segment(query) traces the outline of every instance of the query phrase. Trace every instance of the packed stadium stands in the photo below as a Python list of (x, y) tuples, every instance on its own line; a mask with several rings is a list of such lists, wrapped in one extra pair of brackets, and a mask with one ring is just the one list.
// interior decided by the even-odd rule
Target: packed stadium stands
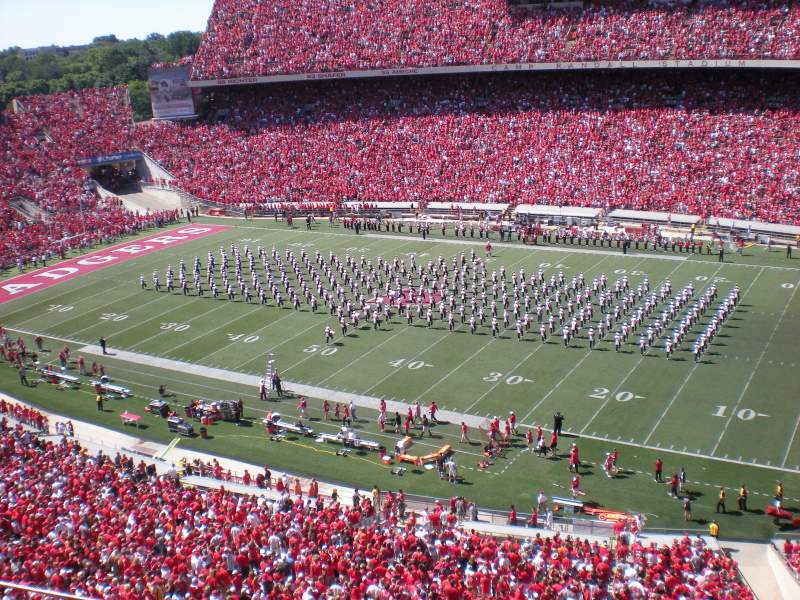
[(19, 100), (22, 105), (24, 115), (30, 119), (30, 126), (46, 133), (52, 138), (62, 152), (75, 159), (107, 155), (126, 151), (132, 148), (133, 121), (126, 86), (105, 88), (91, 88), (47, 95), (30, 96)]
[(783, 554), (788, 564), (796, 576), (800, 578), (800, 541), (796, 540), (793, 544), (792, 540), (787, 538), (784, 542), (782, 548)]
[(508, 75), (327, 82), (263, 87), (216, 93), (210, 101), (209, 118), (199, 123), (161, 123), (137, 132), (138, 144), (177, 176), (179, 186), (201, 198), (233, 204), (255, 204), (270, 201), (461, 201), (529, 203), (651, 210), (800, 223), (800, 176), (793, 166), (799, 148), (800, 104), (792, 88), (798, 84), (797, 76), (665, 73), (627, 74)]
[[(176, 217), (171, 214), (135, 215), (124, 210), (120, 203), (112, 199), (100, 200), (93, 190), (89, 175), (75, 164), (78, 159), (122, 152), (133, 147), (133, 124), (126, 88), (103, 88), (21, 98), (16, 112), (6, 111), (0, 123), (0, 250), (0, 269), (25, 265), (35, 257), (56, 256), (73, 248), (84, 248)], [(28, 220), (12, 209), (10, 203), (21, 198), (31, 201), (44, 213)]]
[(238, 496), (225, 492), (183, 488), (178, 481), (126, 456), (91, 455), (74, 440), (44, 438), (6, 418), (20, 419), (44, 430), (48, 424), (33, 411), (0, 400), (0, 580), (44, 587), (56, 591), (124, 600), (191, 597), (226, 598), (471, 598), (642, 597), (654, 595), (674, 597), (753, 598), (749, 588), (739, 580), (735, 561), (705, 546), (701, 539), (677, 538), (672, 545), (605, 543), (544, 533), (530, 540), (496, 539), (469, 532), (443, 515), (446, 510), (437, 504), (427, 517), (410, 514), (401, 519), (390, 510), (376, 511), (368, 497), (353, 508), (342, 503), (291, 495), (287, 489), (278, 500)]
[(717, 0), (701, 2), (644, 2), (621, 0), (560, 9), (510, 5), (506, 0), (471, 0), (466, 2), (377, 0), (368, 4), (337, 0), (322, 3), (311, 0), (217, 0), (191, 71), (195, 80), (281, 74), (394, 68), (569, 61), (744, 58), (800, 59), (800, 5), (786, 0)]

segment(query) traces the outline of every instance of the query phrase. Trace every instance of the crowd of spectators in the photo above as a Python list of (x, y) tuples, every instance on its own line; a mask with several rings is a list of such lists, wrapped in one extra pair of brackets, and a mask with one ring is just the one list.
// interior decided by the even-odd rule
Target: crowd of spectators
[(782, 550), (785, 558), (788, 564), (794, 572), (797, 577), (800, 577), (800, 541), (795, 540), (794, 544), (791, 539), (788, 538), (784, 541)]
[(28, 96), (18, 99), (21, 109), (20, 117), (29, 119), (34, 128), (45, 132), (56, 143), (63, 154), (75, 159), (113, 154), (132, 149), (133, 121), (126, 85), (117, 87), (93, 88), (43, 95)]
[[(174, 600), (188, 598), (303, 598), (468, 598), (657, 597), (752, 598), (752, 593), (738, 578), (735, 561), (688, 536), (663, 546), (618, 540), (615, 545), (543, 533), (529, 540), (496, 539), (463, 529), (438, 504), (425, 515), (378, 510), (369, 496), (354, 497), (355, 505), (291, 494), (285, 489), (277, 501), (183, 487), (176, 478), (123, 455), (90, 454), (71, 438), (47, 439), (8, 421), (5, 408), (0, 425), (0, 579), (70, 593), (123, 600)], [(378, 496), (384, 505), (395, 495)]]
[(344, 0), (217, 0), (191, 69), (195, 80), (295, 73), (305, 73), (396, 68), (540, 62), (666, 59), (797, 59), (800, 55), (800, 5), (788, 0), (726, 0), (654, 2), (623, 0), (559, 9), (511, 5), (505, 0), (471, 0), (460, 2), (413, 0), (376, 0), (367, 4)]
[[(19, 266), (54, 256), (63, 256), (71, 249), (89, 247), (161, 222), (173, 220), (174, 215), (163, 213), (140, 216), (127, 212), (119, 201), (112, 198), (101, 200), (94, 190), (89, 173), (77, 166), (77, 160), (127, 151), (133, 147), (133, 126), (126, 88), (118, 87), (25, 97), (17, 100), (17, 111), (7, 111), (0, 116), (0, 269)], [(38, 207), (36, 214), (23, 216), (12, 208), (12, 203), (20, 199), (28, 200)]]
[(200, 198), (237, 205), (314, 201), (336, 203), (343, 201), (447, 201), (529, 203), (652, 210), (789, 223), (800, 223), (800, 174), (794, 166), (800, 151), (800, 106), (795, 75), (640, 73), (550, 76), (517, 75), (324, 82), (252, 88), (236, 92), (217, 92), (210, 100), (207, 120), (194, 123), (159, 123), (136, 132), (139, 144), (178, 177), (176, 184)]

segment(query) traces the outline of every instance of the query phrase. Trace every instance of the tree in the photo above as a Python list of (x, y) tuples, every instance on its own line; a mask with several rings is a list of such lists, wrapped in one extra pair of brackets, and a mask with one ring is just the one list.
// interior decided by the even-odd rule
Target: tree
[(146, 120), (152, 117), (149, 88), (146, 81), (136, 80), (130, 80), (128, 83), (128, 89), (134, 120), (137, 121)]
[(128, 84), (134, 118), (138, 120), (151, 118), (151, 108), (146, 80), (148, 67), (155, 62), (171, 62), (195, 53), (199, 45), (200, 34), (180, 30), (169, 35), (151, 34), (144, 40), (135, 39), (120, 41), (113, 34), (95, 38), (93, 44), (77, 52), (63, 53), (56, 47), (53, 52), (43, 52), (30, 61), (23, 60), (19, 55), (17, 47), (0, 51), (0, 108), (4, 107), (15, 97), (41, 93), (48, 93), (78, 89)]

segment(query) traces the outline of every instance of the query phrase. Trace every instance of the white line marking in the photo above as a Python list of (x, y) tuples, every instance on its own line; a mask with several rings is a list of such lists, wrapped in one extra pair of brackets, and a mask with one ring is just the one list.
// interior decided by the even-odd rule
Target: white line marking
[(711, 454), (715, 454), (720, 444), (722, 439), (728, 428), (732, 419), (737, 412), (754, 376), (758, 369), (775, 335), (778, 330), (787, 310), (791, 303), (798, 288), (796, 285), (779, 318), (776, 322), (774, 327), (753, 369), (737, 399), (736, 404), (726, 421), (725, 425), (712, 449)]
[[(536, 246), (503, 242), (496, 240), (490, 240), (497, 250), (514, 249), (521, 250), (586, 254), (604, 255), (617, 257), (622, 259), (627, 258), (636, 258), (655, 259), (685, 262), (691, 255), (682, 256), (660, 255), (644, 255), (640, 253), (632, 253), (624, 254), (620, 251), (606, 250), (595, 250), (588, 248), (552, 246)], [(473, 246), (482, 245), (488, 240), (484, 238), (466, 240), (429, 237), (425, 242), (420, 238), (416, 239), (421, 243), (432, 243), (462, 245)], [(404, 239), (400, 236), (387, 234), (369, 233), (364, 237), (375, 239)]]
[[(161, 335), (168, 333), (173, 330), (162, 330), (160, 329), (154, 334), (132, 344), (130, 347), (132, 349), (142, 345)], [(207, 310), (184, 321), (186, 323), (190, 323), (215, 311), (225, 307), (225, 304), (218, 304)], [(174, 352), (175, 349), (186, 345), (186, 343), (182, 343), (169, 349), (170, 352)], [(198, 339), (203, 335), (191, 339), (191, 341)], [(176, 307), (170, 310), (177, 310)], [(161, 313), (159, 316), (167, 313)], [(153, 319), (148, 319), (149, 321)]]
[[(623, 379), (609, 395), (580, 431), (582, 435), (588, 427), (605, 407), (608, 404), (612, 397), (616, 395), (627, 380), (640, 365), (643, 361), (646, 355), (642, 355), (632, 368)], [(664, 281), (671, 278), (675, 272), (682, 265), (679, 265), (671, 271)], [(723, 265), (720, 265), (714, 272), (710, 279), (713, 279), (721, 269)]]
[(607, 405), (612, 398), (617, 394), (625, 383), (643, 361), (646, 355), (641, 355), (638, 360), (619, 383), (601, 404), (588, 421), (578, 433), (582, 435), (599, 414)]
[[(465, 413), (471, 410), (484, 398), (491, 392), (498, 387), (498, 385), (504, 381), (503, 377), (500, 377), (494, 384), (465, 409)], [(513, 373), (523, 364), (544, 346), (540, 344), (512, 368), (510, 372)]]
[[(644, 441), (644, 444), (647, 444), (652, 436), (655, 432), (676, 400), (680, 395), (682, 391), (700, 364), (699, 362), (696, 362), (680, 386), (671, 399), (647, 436)], [(755, 277), (747, 289), (742, 295), (742, 299), (750, 292), (756, 281), (761, 275), (763, 272), (763, 268)]]
[(331, 379), (340, 373), (353, 366), (353, 363), (358, 363), (362, 359), (403, 333), (412, 329), (411, 327), (404, 327), (378, 344), (373, 346), (370, 348), (356, 359), (348, 362), (341, 368), (324, 378), (318, 384), (320, 385)]
[[(579, 368), (581, 364), (591, 356), (593, 351), (590, 348), (586, 353), (565, 375), (560, 381), (556, 383), (554, 387), (549, 390), (528, 412), (521, 420), (523, 422), (527, 420), (554, 392), (558, 390), (563, 383)], [(642, 260), (634, 266), (632, 270), (634, 270), (640, 266), (643, 261)], [(603, 261), (599, 261), (593, 268), (596, 268)], [(665, 280), (678, 268), (676, 267)]]

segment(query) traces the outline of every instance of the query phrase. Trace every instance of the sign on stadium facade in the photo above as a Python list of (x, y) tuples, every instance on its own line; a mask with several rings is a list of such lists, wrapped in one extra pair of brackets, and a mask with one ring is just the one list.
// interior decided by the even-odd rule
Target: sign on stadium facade
[(150, 93), (152, 111), (154, 119), (176, 119), (196, 117), (195, 104), (193, 95), (189, 85), (189, 66), (184, 65), (175, 67), (155, 68), (148, 70), (148, 85)]
[(77, 159), (76, 164), (81, 167), (90, 167), (133, 160), (138, 160), (142, 158), (142, 153), (138, 151), (132, 151), (128, 152)]
[(402, 68), (274, 75), (203, 80), (192, 80), (188, 82), (189, 87), (197, 88), (305, 81), (410, 76), (533, 71), (563, 71), (625, 69), (668, 69), (691, 68), (735, 68), (796, 69), (800, 68), (800, 60), (707, 59), (702, 60), (676, 59), (672, 60), (611, 61), (584, 61), (541, 63), (520, 63), (465, 66), (408, 67)]

